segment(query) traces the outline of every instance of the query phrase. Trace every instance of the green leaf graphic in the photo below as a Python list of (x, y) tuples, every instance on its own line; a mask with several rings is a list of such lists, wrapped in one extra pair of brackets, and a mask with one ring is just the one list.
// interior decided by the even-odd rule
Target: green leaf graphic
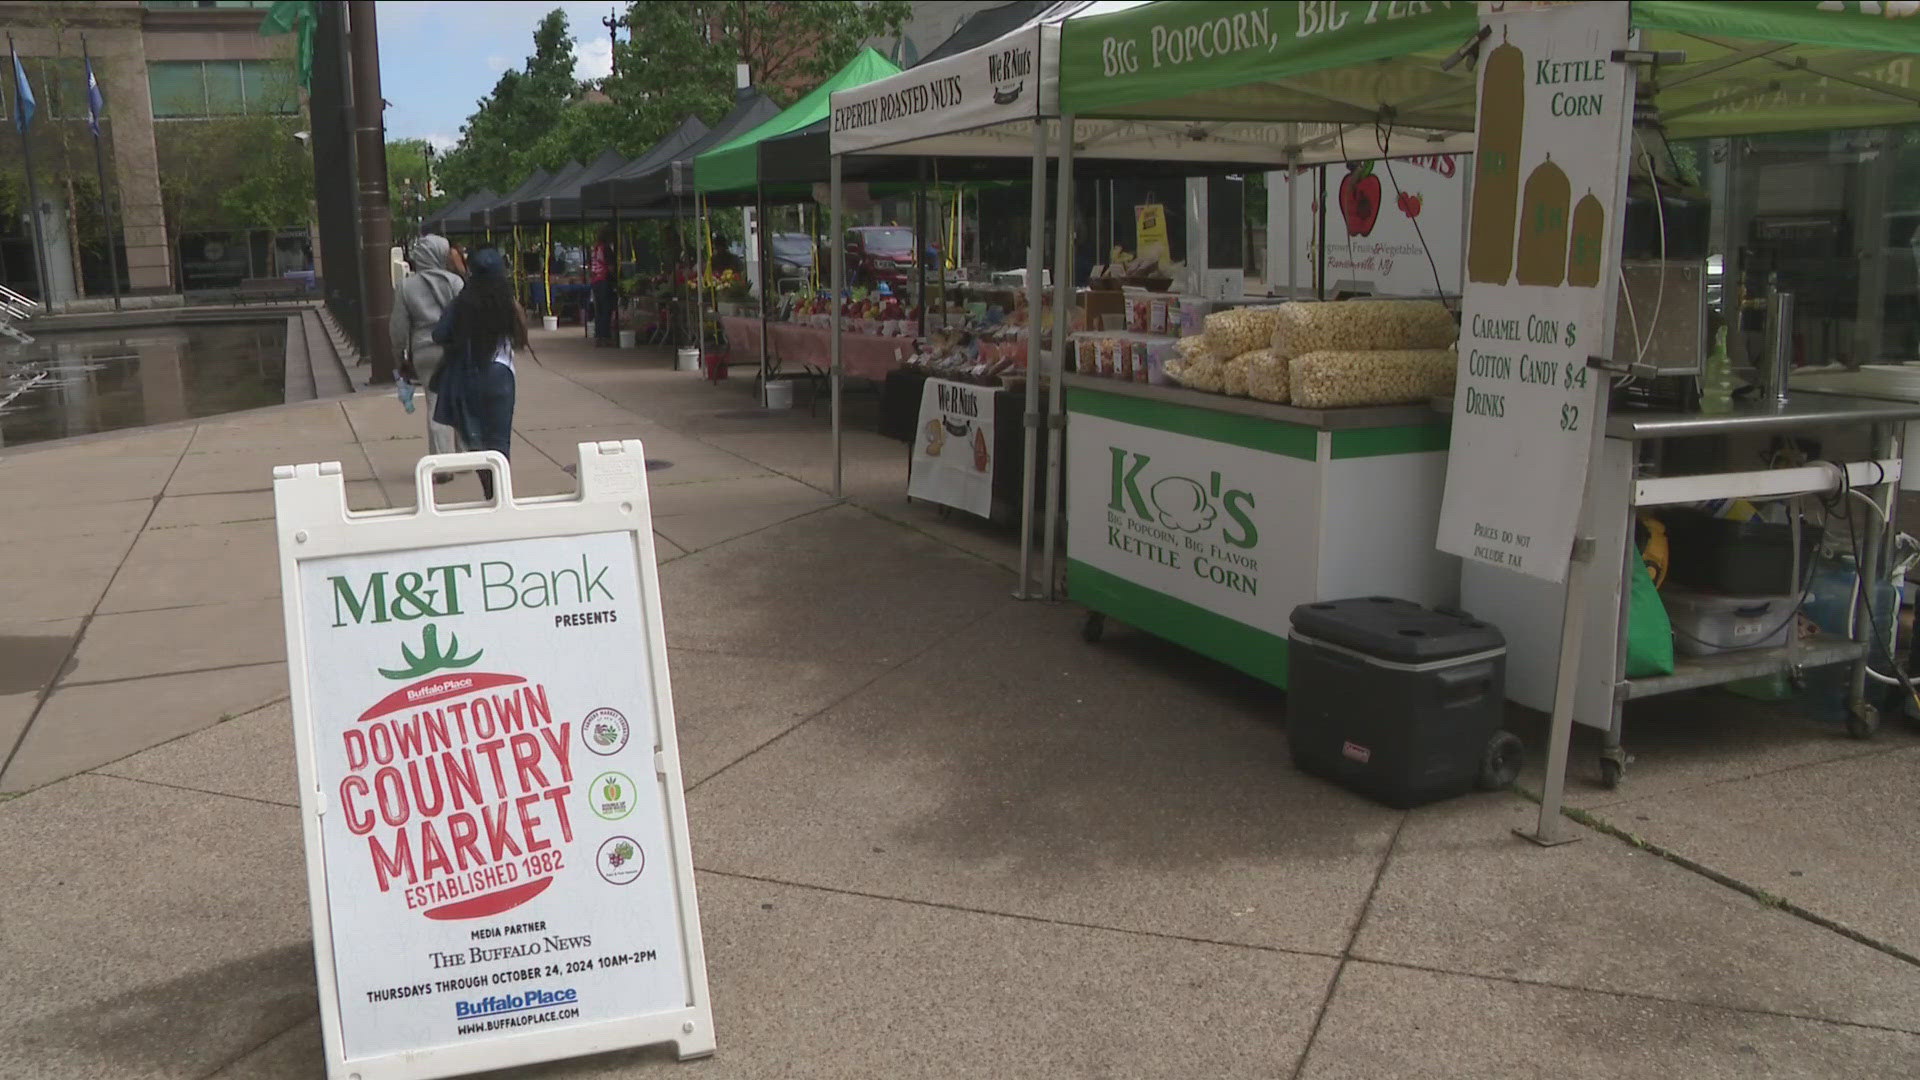
[(457, 635), (451, 636), (443, 652), (437, 642), (437, 625), (429, 624), (422, 630), (422, 651), (417, 655), (406, 645), (401, 645), (401, 653), (408, 666), (402, 669), (378, 669), (381, 675), (394, 680), (410, 680), (439, 670), (465, 668), (479, 660), (485, 650), (478, 650), (470, 656), (460, 657)]

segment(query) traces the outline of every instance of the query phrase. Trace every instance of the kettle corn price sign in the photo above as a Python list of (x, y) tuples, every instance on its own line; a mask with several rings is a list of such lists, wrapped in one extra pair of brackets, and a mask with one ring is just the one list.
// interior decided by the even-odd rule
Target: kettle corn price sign
[(1587, 356), (1608, 354), (1609, 319), (1615, 302), (1624, 140), (1632, 106), (1627, 67), (1610, 56), (1629, 42), (1626, 5), (1593, 2), (1565, 4), (1482, 4), (1491, 33), (1481, 48), (1477, 149), (1474, 157), (1458, 365), (1448, 474), (1438, 539), (1440, 550), (1554, 582), (1564, 581), (1581, 507), (1596, 423), (1602, 422), (1608, 378), (1587, 368)]
[[(275, 485), (300, 786), (328, 1076), (340, 1080), (449, 1076), (631, 1046), (673, 1041), (683, 1058), (711, 1054), (714, 1044), (670, 696), (641, 444), (630, 442), (581, 446), (581, 495), (513, 502), (504, 458), (476, 453), (424, 459), (418, 476), (419, 508), (349, 515), (339, 465), (281, 467)], [(431, 471), (456, 463), (500, 469), (499, 506), (435, 507)]]

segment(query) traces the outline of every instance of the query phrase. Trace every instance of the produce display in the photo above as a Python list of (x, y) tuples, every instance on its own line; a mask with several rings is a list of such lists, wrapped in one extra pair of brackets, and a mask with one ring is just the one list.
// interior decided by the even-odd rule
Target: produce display
[(1001, 326), (982, 330), (955, 329), (933, 331), (918, 343), (914, 353), (904, 361), (905, 366), (939, 378), (988, 386), (1002, 385), (1003, 380), (1025, 374), (1027, 346), (1026, 333), (1023, 327)]
[(1289, 396), (1293, 405), (1305, 408), (1331, 408), (1368, 405), (1411, 404), (1453, 392), (1457, 361), (1453, 349), (1429, 349), (1425, 350), (1319, 351), (1292, 358), (1289, 364)]
[(1444, 348), (1457, 340), (1457, 327), (1445, 306), (1435, 301), (1385, 300), (1350, 300), (1330, 303), (1284, 303), (1274, 308), (1274, 326), (1269, 342), (1276, 353), (1292, 357), (1328, 350), (1355, 351)]

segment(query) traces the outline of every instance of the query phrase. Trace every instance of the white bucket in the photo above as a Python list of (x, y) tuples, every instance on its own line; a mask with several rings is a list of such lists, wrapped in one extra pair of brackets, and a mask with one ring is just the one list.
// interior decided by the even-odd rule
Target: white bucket
[(682, 348), (677, 351), (676, 364), (676, 371), (693, 372), (700, 370), (700, 351), (696, 348)]
[(764, 386), (765, 407), (769, 410), (783, 410), (793, 408), (794, 382), (788, 379), (767, 380)]
[(622, 330), (618, 332), (618, 346), (621, 348), (633, 348), (636, 344), (636, 331), (628, 330)]
[(558, 317), (554, 315), (546, 315), (542, 317), (542, 322), (543, 330), (550, 331), (558, 331)]

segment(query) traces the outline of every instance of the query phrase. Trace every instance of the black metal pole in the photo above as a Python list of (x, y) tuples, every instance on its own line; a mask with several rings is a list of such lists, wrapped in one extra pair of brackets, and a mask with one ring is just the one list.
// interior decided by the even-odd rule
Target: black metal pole
[[(756, 247), (760, 270), (760, 327), (761, 405), (766, 405), (767, 384), (775, 369), (768, 349), (772, 277), (769, 254), (771, 247), (768, 233), (767, 208), (764, 180), (756, 177)], [(763, 175), (763, 168), (755, 171)]]
[[(37, 191), (23, 102), (19, 100), (16, 86), (15, 125), (21, 139), (26, 184), (28, 190), (29, 214), (34, 241), (36, 270), (41, 294), (38, 298), (44, 310), (52, 312), (50, 269), (45, 248), (40, 217), (41, 206)], [(9, 32), (8, 41), (11, 64), (7, 73), (10, 77), (15, 70), (19, 70), (13, 35)]]
[(392, 234), (385, 152), (385, 142), (375, 0), (351, 0), (349, 5), (354, 124), (362, 265), (363, 323), (366, 337), (361, 349), (371, 362), (370, 385), (384, 385), (393, 381), (394, 363), (388, 332), (392, 301), (390, 258)]
[(926, 250), (928, 246), (926, 204), (927, 158), (921, 156), (917, 161), (917, 180), (914, 191), (913, 214), (914, 226), (915, 262), (918, 269), (916, 291), (913, 303), (921, 308), (921, 322), (925, 324), (926, 316), (927, 284)]
[[(103, 151), (96, 120), (93, 130), (94, 153), (99, 191), (98, 192), (106, 240), (106, 254), (110, 269), (115, 309), (120, 310), (122, 306), (122, 288), (114, 242), (114, 221), (107, 195), (107, 186)], [(83, 60), (90, 77), (92, 71), (86, 36), (82, 34), (81, 39), (83, 51)]]

